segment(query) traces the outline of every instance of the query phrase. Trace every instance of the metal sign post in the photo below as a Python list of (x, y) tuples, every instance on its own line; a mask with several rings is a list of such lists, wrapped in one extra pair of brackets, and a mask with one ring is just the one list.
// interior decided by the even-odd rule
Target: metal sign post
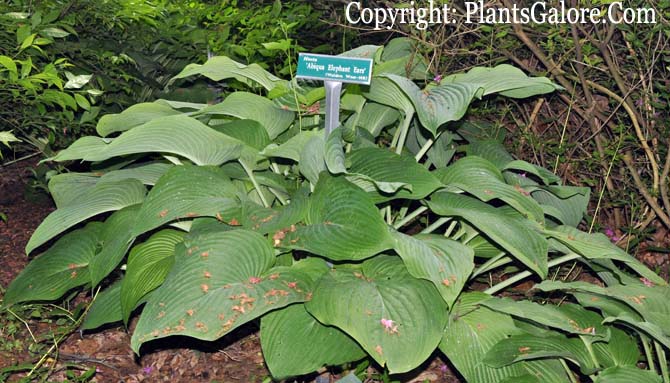
[(339, 114), (340, 98), (342, 86), (342, 82), (332, 81), (325, 81), (324, 84), (326, 92), (326, 116), (325, 123), (326, 137), (335, 129), (339, 126)]
[(324, 85), (326, 90), (326, 106), (325, 129), (327, 135), (339, 126), (339, 114), (340, 98), (342, 87), (342, 83), (352, 83), (369, 85), (371, 81), (373, 60), (361, 58), (300, 53), (299, 57), (296, 77), (324, 81)]

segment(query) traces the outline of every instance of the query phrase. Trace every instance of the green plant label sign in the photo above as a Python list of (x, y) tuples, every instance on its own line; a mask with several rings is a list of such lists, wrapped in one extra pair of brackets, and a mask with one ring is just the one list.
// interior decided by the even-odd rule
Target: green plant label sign
[(300, 53), (297, 70), (297, 77), (311, 79), (327, 81), (334, 81), (346, 83), (353, 83), (369, 85), (371, 81), (373, 60), (369, 59), (348, 57), (323, 55), (318, 54)]

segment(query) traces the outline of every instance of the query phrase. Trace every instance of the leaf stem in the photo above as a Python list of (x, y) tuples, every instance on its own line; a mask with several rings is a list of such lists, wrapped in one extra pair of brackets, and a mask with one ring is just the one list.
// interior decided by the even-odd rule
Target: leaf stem
[(40, 152), (36, 152), (22, 157), (17, 159), (13, 160), (0, 164), (0, 167), (5, 167), (18, 162), (32, 158), (38, 155), (42, 154), (41, 150)]
[(585, 347), (587, 350), (596, 369), (600, 369), (600, 364), (598, 361), (594, 351), (592, 345), (591, 341), (584, 336), (579, 335), (579, 337), (582, 341), (584, 343)]
[[(524, 271), (506, 280), (499, 283), (484, 291), (487, 294), (492, 295), (532, 275), (532, 271)], [(553, 260), (548, 263), (548, 267), (553, 267), (561, 264), (567, 262), (577, 259), (581, 258), (580, 254), (571, 253), (558, 258)]]
[(396, 147), (395, 154), (401, 154), (407, 137), (407, 133), (409, 129), (409, 125), (410, 125), (414, 114), (413, 110), (405, 111), (405, 116), (402, 123), (394, 135), (392, 143), (392, 147)]
[(654, 345), (659, 365), (663, 379), (663, 383), (670, 383), (670, 376), (668, 370), (666, 355), (664, 350), (660, 343), (654, 340)]
[(645, 335), (639, 332), (638, 333), (639, 335), (641, 340), (647, 361), (648, 368), (654, 373), (657, 374), (657, 370), (655, 365), (654, 358), (649, 342), (649, 338)]
[(505, 252), (500, 252), (499, 254), (493, 257), (486, 262), (475, 271), (472, 276), (471, 279), (497, 268), (508, 263), (512, 261), (511, 257), (507, 257)]
[(421, 206), (408, 215), (406, 216), (401, 220), (393, 225), (394, 229), (398, 229), (402, 227), (410, 222), (423, 213), (429, 209), (425, 206)]
[(244, 160), (240, 160), (239, 162), (242, 166), (249, 177), (264, 206), (265, 207), (269, 209), (270, 205), (263, 194), (257, 181), (254, 175), (253, 174), (253, 170), (248, 167)]
[(274, 161), (270, 161), (270, 166), (273, 172), (280, 175), (282, 174), (281, 171), (278, 166)]
[(442, 217), (429, 226), (420, 233), (424, 234), (431, 233), (446, 223), (452, 220), (452, 218), (450, 217)]
[(453, 221), (450, 225), (445, 231), (444, 236), (446, 237), (450, 237), (457, 224), (457, 221)]
[(418, 163), (421, 159), (430, 149), (434, 143), (440, 136), (442, 132), (437, 133), (437, 134), (434, 139), (428, 139), (427, 141), (416, 155), (415, 158)]
[(565, 369), (566, 373), (569, 377), (571, 382), (574, 383), (579, 383), (576, 379), (566, 362), (563, 358), (560, 358), (559, 360), (564, 369)]

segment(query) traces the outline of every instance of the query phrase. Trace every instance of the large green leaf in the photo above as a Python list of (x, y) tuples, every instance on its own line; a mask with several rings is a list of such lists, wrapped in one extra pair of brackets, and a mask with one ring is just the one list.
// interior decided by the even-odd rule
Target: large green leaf
[(204, 65), (196, 64), (189, 64), (177, 75), (173, 79), (177, 79), (184, 78), (196, 75), (202, 75), (215, 81), (219, 81), (230, 78), (234, 78), (239, 81), (249, 84), (257, 83), (269, 91), (279, 85), (283, 85), (287, 82), (279, 78), (266, 71), (257, 64), (245, 65), (224, 56), (211, 57)]
[[(601, 313), (603, 317), (612, 316), (618, 316), (624, 313), (640, 321), (642, 318), (634, 309), (624, 302), (621, 301), (616, 298), (592, 293), (585, 293), (583, 292), (569, 291), (577, 300), (580, 305), (584, 307), (598, 309)], [(543, 285), (539, 288), (551, 288), (551, 286)]]
[(302, 189), (291, 196), (291, 201), (288, 205), (275, 208), (266, 208), (250, 201), (243, 201), (241, 205), (239, 217), (237, 217), (238, 224), (247, 229), (252, 230), (264, 235), (270, 233), (274, 233), (291, 229), (291, 225), (297, 224), (305, 219), (309, 208), (306, 189)]
[[(560, 184), (561, 178), (557, 176), (548, 170), (539, 166), (532, 164), (522, 160), (515, 160), (506, 164), (502, 170), (513, 170), (520, 171), (526, 173), (531, 174), (537, 177), (546, 185), (556, 184)], [(582, 188), (582, 189), (591, 190), (586, 188)]]
[(29, 263), (26, 267), (11, 283), (8, 287), (4, 297), (4, 304), (8, 306), (18, 302), (42, 300), (55, 300), (71, 289), (91, 282), (88, 266), (91, 260), (96, 254), (99, 244), (99, 237), (103, 224), (94, 222), (81, 229), (76, 230), (63, 236), (48, 250)]
[(662, 383), (662, 378), (651, 371), (643, 370), (633, 366), (614, 366), (616, 367), (611, 367), (600, 372), (594, 381), (594, 383), (629, 383), (633, 382), (638, 383)]
[(410, 78), (423, 80), (430, 76), (427, 61), (423, 55), (417, 54), (418, 49), (417, 42), (409, 38), (396, 38), (390, 41), (384, 46), (381, 58), (383, 62), (377, 64), (374, 68), (374, 74), (391, 73), (406, 76)]
[(555, 208), (559, 213), (557, 217), (563, 224), (576, 227), (582, 220), (588, 204), (590, 195), (590, 189), (588, 188), (565, 186), (546, 186), (537, 188), (530, 193), (534, 199), (544, 206), (550, 206)]
[(326, 171), (325, 158), (325, 138), (321, 135), (315, 135), (306, 142), (300, 153), (300, 158), (299, 169), (301, 174), (305, 176), (305, 178), (309, 180), (311, 184), (316, 185), (319, 179), (319, 174)]
[(326, 365), (339, 365), (363, 358), (366, 354), (355, 341), (337, 328), (323, 325), (307, 312), (303, 304), (296, 304), (280, 310), (274, 311), (264, 316), (261, 320), (261, 344), (267, 365), (274, 378), (278, 379), (310, 373)]
[(489, 383), (527, 381), (531, 377), (536, 377), (538, 382), (546, 383), (561, 382), (570, 382), (559, 362), (549, 360), (521, 362), (499, 368), (491, 367), (483, 362), (486, 354), (500, 341), (512, 335), (521, 333), (510, 316), (482, 307), (480, 303), (491, 298), (487, 295), (482, 293), (469, 293), (463, 294), (450, 313), (450, 319), (439, 348), (448, 358), (467, 382)]
[(105, 212), (119, 210), (127, 206), (137, 204), (143, 201), (146, 191), (145, 187), (139, 180), (127, 179), (114, 183), (108, 183), (100, 184), (80, 195), (76, 204), (68, 205), (53, 212), (43, 221), (33, 234), (26, 247), (27, 254), (69, 228), (92, 217)]
[(343, 148), (344, 142), (342, 136), (343, 132), (341, 126), (332, 132), (326, 137), (324, 151), (325, 149), (324, 158), (326, 167), (331, 174), (341, 174), (346, 173), (345, 154)]
[(100, 178), (90, 173), (62, 173), (54, 176), (49, 180), (48, 188), (55, 203), (57, 208), (62, 208), (73, 203), (78, 203), (81, 196), (91, 189), (94, 188)]
[(183, 240), (184, 234), (175, 230), (167, 229), (156, 233), (143, 243), (136, 246), (132, 249), (128, 257), (125, 277), (120, 286), (119, 299), (122, 318), (126, 324), (132, 311), (144, 296), (159, 286), (163, 283), (174, 262), (174, 252), (176, 244)]
[(566, 359), (571, 361), (580, 367), (581, 372), (586, 375), (593, 374), (597, 369), (584, 343), (579, 338), (569, 338), (560, 334), (546, 334), (542, 335), (522, 334), (518, 334), (502, 340), (495, 345), (486, 355), (484, 362), (493, 367), (503, 367), (521, 361), (528, 360), (552, 358), (553, 359)]
[(603, 233), (586, 233), (569, 226), (559, 226), (549, 230), (545, 230), (545, 234), (550, 237), (554, 238), (575, 252), (589, 259), (606, 259), (624, 262), (629, 267), (642, 276), (656, 284), (663, 285), (667, 285), (665, 280), (652, 271), (639, 261), (616, 246)]
[(418, 235), (413, 237), (400, 233), (395, 233), (395, 250), (403, 260), (410, 274), (416, 278), (426, 279), (434, 284), (447, 304), (452, 306), (463, 288), (474, 267), (474, 253), (472, 249), (457, 242), (438, 235)]
[(369, 131), (373, 137), (377, 137), (383, 128), (392, 124), (398, 120), (400, 116), (398, 111), (390, 107), (380, 104), (372, 102), (367, 102), (363, 108), (362, 112), (360, 114), (357, 125)]
[(670, 348), (670, 337), (667, 335), (668, 331), (660, 326), (656, 323), (647, 321), (639, 321), (628, 315), (625, 314), (617, 317), (608, 317), (604, 319), (604, 323), (615, 323), (622, 324), (650, 337), (667, 348)]
[(485, 203), (469, 197), (449, 192), (438, 192), (432, 196), (429, 205), (432, 211), (440, 215), (461, 217), (476, 227), (507, 251), (514, 257), (543, 278), (547, 275), (547, 265), (548, 245), (546, 239), (532, 229), (523, 221), (515, 217), (507, 216), (499, 210)]
[(379, 148), (363, 148), (351, 152), (347, 158), (352, 162), (348, 172), (364, 175), (377, 182), (391, 183), (407, 185), (393, 194), (372, 193), (373, 201), (378, 202), (399, 198), (408, 199), (422, 199), (437, 189), (442, 186), (439, 180), (411, 157), (397, 155), (391, 151)]
[(601, 365), (605, 367), (620, 366), (635, 366), (640, 359), (640, 351), (636, 340), (625, 332), (615, 327), (610, 326), (610, 337), (607, 343), (601, 342), (597, 342), (593, 344), (593, 349), (596, 356)]
[(89, 269), (92, 283), (95, 288), (109, 273), (113, 271), (123, 258), (134, 240), (132, 231), (140, 205), (133, 205), (120, 210), (111, 215), (105, 222), (99, 238), (102, 247), (98, 254), (89, 262)]
[(85, 173), (63, 173), (55, 175), (49, 180), (48, 187), (52, 197), (57, 207), (60, 208), (79, 202), (80, 197), (99, 183), (108, 182), (114, 183), (126, 179), (136, 179), (147, 185), (154, 185), (159, 178), (170, 168), (175, 165), (162, 162), (146, 162), (148, 163), (133, 164), (125, 168), (116, 170), (112, 170), (108, 172), (100, 171)]
[(157, 103), (141, 103), (132, 106), (118, 114), (108, 114), (101, 117), (96, 127), (97, 132), (102, 138), (114, 132), (122, 132), (141, 125), (154, 119), (166, 116), (179, 114), (181, 113), (168, 106)]
[(509, 298), (504, 298), (500, 299), (491, 299), (481, 303), (491, 309), (501, 312), (526, 320), (535, 322), (540, 324), (558, 329), (571, 334), (579, 335), (590, 338), (594, 341), (601, 340), (610, 336), (606, 327), (601, 324), (602, 320), (601, 316), (578, 305), (565, 303), (560, 306), (548, 304), (543, 305), (527, 301), (515, 301)]
[(143, 153), (168, 153), (178, 155), (188, 159), (199, 165), (220, 165), (225, 162), (239, 158), (242, 154), (244, 147), (243, 143), (216, 131), (193, 118), (181, 114), (155, 119), (123, 133), (117, 138), (108, 143), (103, 139), (92, 137), (85, 137), (78, 140), (73, 145), (57, 154), (52, 160), (61, 161), (79, 159), (87, 161), (100, 161), (119, 156)]
[(508, 204), (529, 218), (539, 223), (544, 223), (544, 214), (538, 203), (531, 198), (529, 193), (520, 186), (514, 187), (505, 183), (501, 173), (494, 164), (480, 157), (474, 156), (468, 156), (447, 167), (436, 172), (441, 181), (448, 186), (453, 186), (473, 195), (485, 202), (495, 199), (499, 199)]
[(480, 97), (496, 93), (500, 94), (507, 97), (518, 98), (524, 98), (547, 93), (562, 89), (561, 87), (554, 84), (547, 77), (529, 77), (521, 70), (513, 66), (507, 64), (503, 64), (492, 68), (476, 67), (465, 73), (447, 76), (442, 79), (442, 83), (467, 83), (474, 84), (481, 89)]
[(265, 148), (261, 154), (268, 157), (277, 157), (290, 159), (297, 162), (301, 162), (301, 153), (309, 141), (316, 136), (323, 137), (324, 131), (319, 131), (315, 130), (313, 131), (301, 131), (290, 139), (280, 145), (271, 144), (271, 145)]
[(304, 302), (312, 292), (311, 279), (305, 274), (291, 268), (283, 267), (271, 268), (275, 260), (273, 249), (267, 239), (254, 232), (243, 230), (231, 230), (220, 232), (208, 232), (185, 239), (184, 243), (177, 245), (175, 263), (164, 283), (151, 296), (144, 309), (131, 340), (132, 349), (137, 353), (142, 343), (171, 335), (184, 335), (206, 340), (217, 339), (241, 325), (271, 310), (278, 309), (292, 303)]
[(137, 179), (146, 185), (154, 185), (166, 171), (175, 166), (172, 164), (154, 161), (155, 162), (149, 162), (137, 164), (133, 164), (124, 168), (107, 172), (100, 172), (101, 175), (100, 182), (117, 182), (120, 180), (131, 178)]
[(155, 161), (146, 163), (134, 164), (121, 169), (106, 171), (97, 171), (85, 173), (64, 173), (58, 174), (50, 178), (48, 185), (49, 191), (58, 208), (64, 207), (73, 203), (78, 203), (80, 197), (89, 190), (95, 187), (96, 184), (104, 182), (117, 182), (121, 180), (134, 178), (146, 185), (154, 185), (159, 178), (170, 168), (175, 165)]
[[(253, 173), (254, 177), (259, 185), (271, 187), (277, 192), (281, 192), (288, 195), (293, 193), (299, 186), (295, 179), (291, 177), (287, 177), (283, 174), (276, 173), (268, 169), (264, 170), (255, 170)], [(231, 162), (226, 164), (221, 167), (226, 175), (233, 180), (245, 181), (242, 183), (239, 182), (235, 183), (238, 189), (238, 193), (242, 199), (244, 195), (249, 193), (254, 187), (247, 171), (242, 165), (243, 162), (249, 169), (253, 167), (249, 162), (242, 160), (238, 162)], [(265, 163), (258, 166), (261, 168), (268, 165)], [(255, 190), (252, 194), (256, 195)]]
[(410, 99), (423, 126), (435, 136), (439, 127), (447, 122), (460, 120), (467, 110), (470, 104), (479, 90), (478, 84), (460, 82), (458, 83), (443, 83), (437, 86), (431, 86), (423, 90), (418, 87), (414, 82), (407, 78), (391, 74), (381, 75), (387, 78), (394, 82), (406, 95)]
[[(390, 195), (405, 187), (411, 188), (411, 186), (403, 182), (377, 180), (365, 174), (353, 172), (347, 172), (347, 160), (343, 149), (342, 128), (337, 128), (325, 140), (323, 137), (323, 131), (313, 132), (301, 132), (279, 147), (273, 147), (263, 152), (262, 155), (267, 155), (292, 159), (299, 162), (301, 172), (308, 180), (314, 184), (318, 183), (318, 176), (320, 172), (328, 170), (332, 174), (346, 174), (349, 181), (375, 196), (382, 198), (379, 193)], [(419, 171), (429, 172), (419, 166)], [(413, 159), (414, 166), (418, 166)]]
[(92, 330), (106, 324), (121, 321), (122, 318), (119, 300), (120, 302), (121, 281), (117, 281), (117, 282), (98, 293), (91, 305), (81, 326), (81, 330)]
[[(540, 381), (538, 377), (539, 376), (532, 375), (528, 372), (527, 374), (505, 378), (498, 383), (542, 383), (541, 379)], [(542, 374), (537, 374), (541, 377), (542, 377)]]
[(413, 113), (414, 109), (411, 101), (404, 93), (394, 82), (387, 78), (382, 76), (374, 76), (371, 82), (368, 92), (364, 94), (366, 98), (380, 104), (386, 105), (392, 107), (406, 115)]
[(360, 267), (344, 268), (335, 268), (321, 279), (314, 293), (314, 298), (305, 305), (309, 312), (324, 324), (337, 326), (356, 340), (370, 356), (392, 373), (406, 372), (416, 367), (429, 357), (439, 342), (440, 336), (446, 323), (446, 305), (431, 283), (413, 278), (407, 271), (401, 260), (397, 257), (379, 256), (365, 262)]
[[(458, 122), (456, 125), (456, 133), (462, 138), (471, 144), (478, 142), (493, 142), (499, 144), (504, 151), (504, 147), (502, 144), (505, 140), (507, 130), (501, 125), (482, 120), (464, 120)], [(514, 159), (507, 153), (510, 158), (509, 162)], [(501, 171), (503, 168), (501, 165)]]
[(61, 151), (55, 156), (48, 160), (61, 161), (59, 162), (74, 160), (80, 160), (89, 156), (93, 156), (97, 155), (107, 147), (107, 143), (111, 140), (93, 136), (85, 136), (78, 139), (67, 148)]
[(207, 216), (231, 220), (234, 214), (239, 211), (239, 201), (236, 197), (236, 188), (221, 169), (216, 167), (190, 166), (175, 166), (163, 175), (148, 195), (139, 212), (133, 234), (136, 236), (177, 219)]
[(322, 172), (309, 203), (309, 212), (306, 218), (306, 225), (299, 225), (292, 230), (286, 230), (275, 234), (275, 246), (305, 250), (335, 260), (359, 260), (367, 258), (391, 248), (393, 244), (393, 239), (386, 224), (382, 219), (378, 210), (367, 193), (342, 178), (334, 178)]
[[(544, 281), (534, 287), (543, 291), (564, 290), (571, 292), (581, 292), (595, 294), (599, 296), (612, 298), (626, 304), (630, 309), (610, 314), (612, 315), (631, 318), (636, 321), (635, 313), (641, 315), (644, 320), (663, 329), (670, 335), (670, 314), (670, 288), (666, 286), (647, 286), (642, 283), (631, 283), (624, 285), (612, 285), (607, 287), (603, 287), (583, 282), (561, 283), (562, 282)], [(599, 302), (592, 299), (590, 304), (597, 305)], [(634, 310), (634, 315), (629, 314), (629, 310)]]
[(467, 244), (467, 246), (473, 249), (475, 253), (475, 257), (490, 259), (500, 256), (504, 251), (498, 246), (486, 238), (482, 236), (477, 236), (470, 240)]
[(272, 140), (282, 133), (292, 124), (295, 117), (294, 112), (282, 109), (273, 102), (264, 97), (252, 93), (242, 92), (234, 92), (228, 96), (220, 103), (209, 106), (197, 112), (197, 115), (204, 114), (217, 114), (231, 116), (240, 119), (249, 119), (259, 122), (266, 130)]
[(263, 149), (272, 142), (267, 131), (262, 124), (254, 119), (243, 119), (241, 120), (234, 120), (223, 124), (212, 126), (213, 129), (228, 136), (239, 140), (243, 142), (247, 145), (259, 151)]
[(515, 159), (508, 153), (506, 149), (501, 143), (496, 140), (490, 139), (483, 140), (471, 141), (469, 145), (466, 148), (466, 152), (468, 156), (476, 156), (481, 157), (492, 163), (500, 169), (504, 169), (507, 165)]

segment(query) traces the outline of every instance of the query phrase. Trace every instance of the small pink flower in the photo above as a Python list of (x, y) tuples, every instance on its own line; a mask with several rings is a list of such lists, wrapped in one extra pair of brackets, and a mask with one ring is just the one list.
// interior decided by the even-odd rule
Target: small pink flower
[(442, 75), (436, 75), (433, 80), (435, 80), (433, 81), (439, 84), (442, 81), (443, 77)]
[(380, 321), (380, 322), (385, 329), (392, 329), (394, 325), (394, 321), (390, 319), (386, 319), (382, 318)]
[(153, 371), (153, 367), (151, 366), (147, 366), (142, 369), (143, 373), (147, 374), (148, 375), (152, 373)]
[(445, 365), (441, 365), (439, 368), (442, 373), (446, 373), (447, 371), (447, 366)]
[(611, 228), (607, 228), (605, 231), (605, 235), (613, 242), (618, 242), (620, 239), (620, 237), (616, 236), (616, 233)]

